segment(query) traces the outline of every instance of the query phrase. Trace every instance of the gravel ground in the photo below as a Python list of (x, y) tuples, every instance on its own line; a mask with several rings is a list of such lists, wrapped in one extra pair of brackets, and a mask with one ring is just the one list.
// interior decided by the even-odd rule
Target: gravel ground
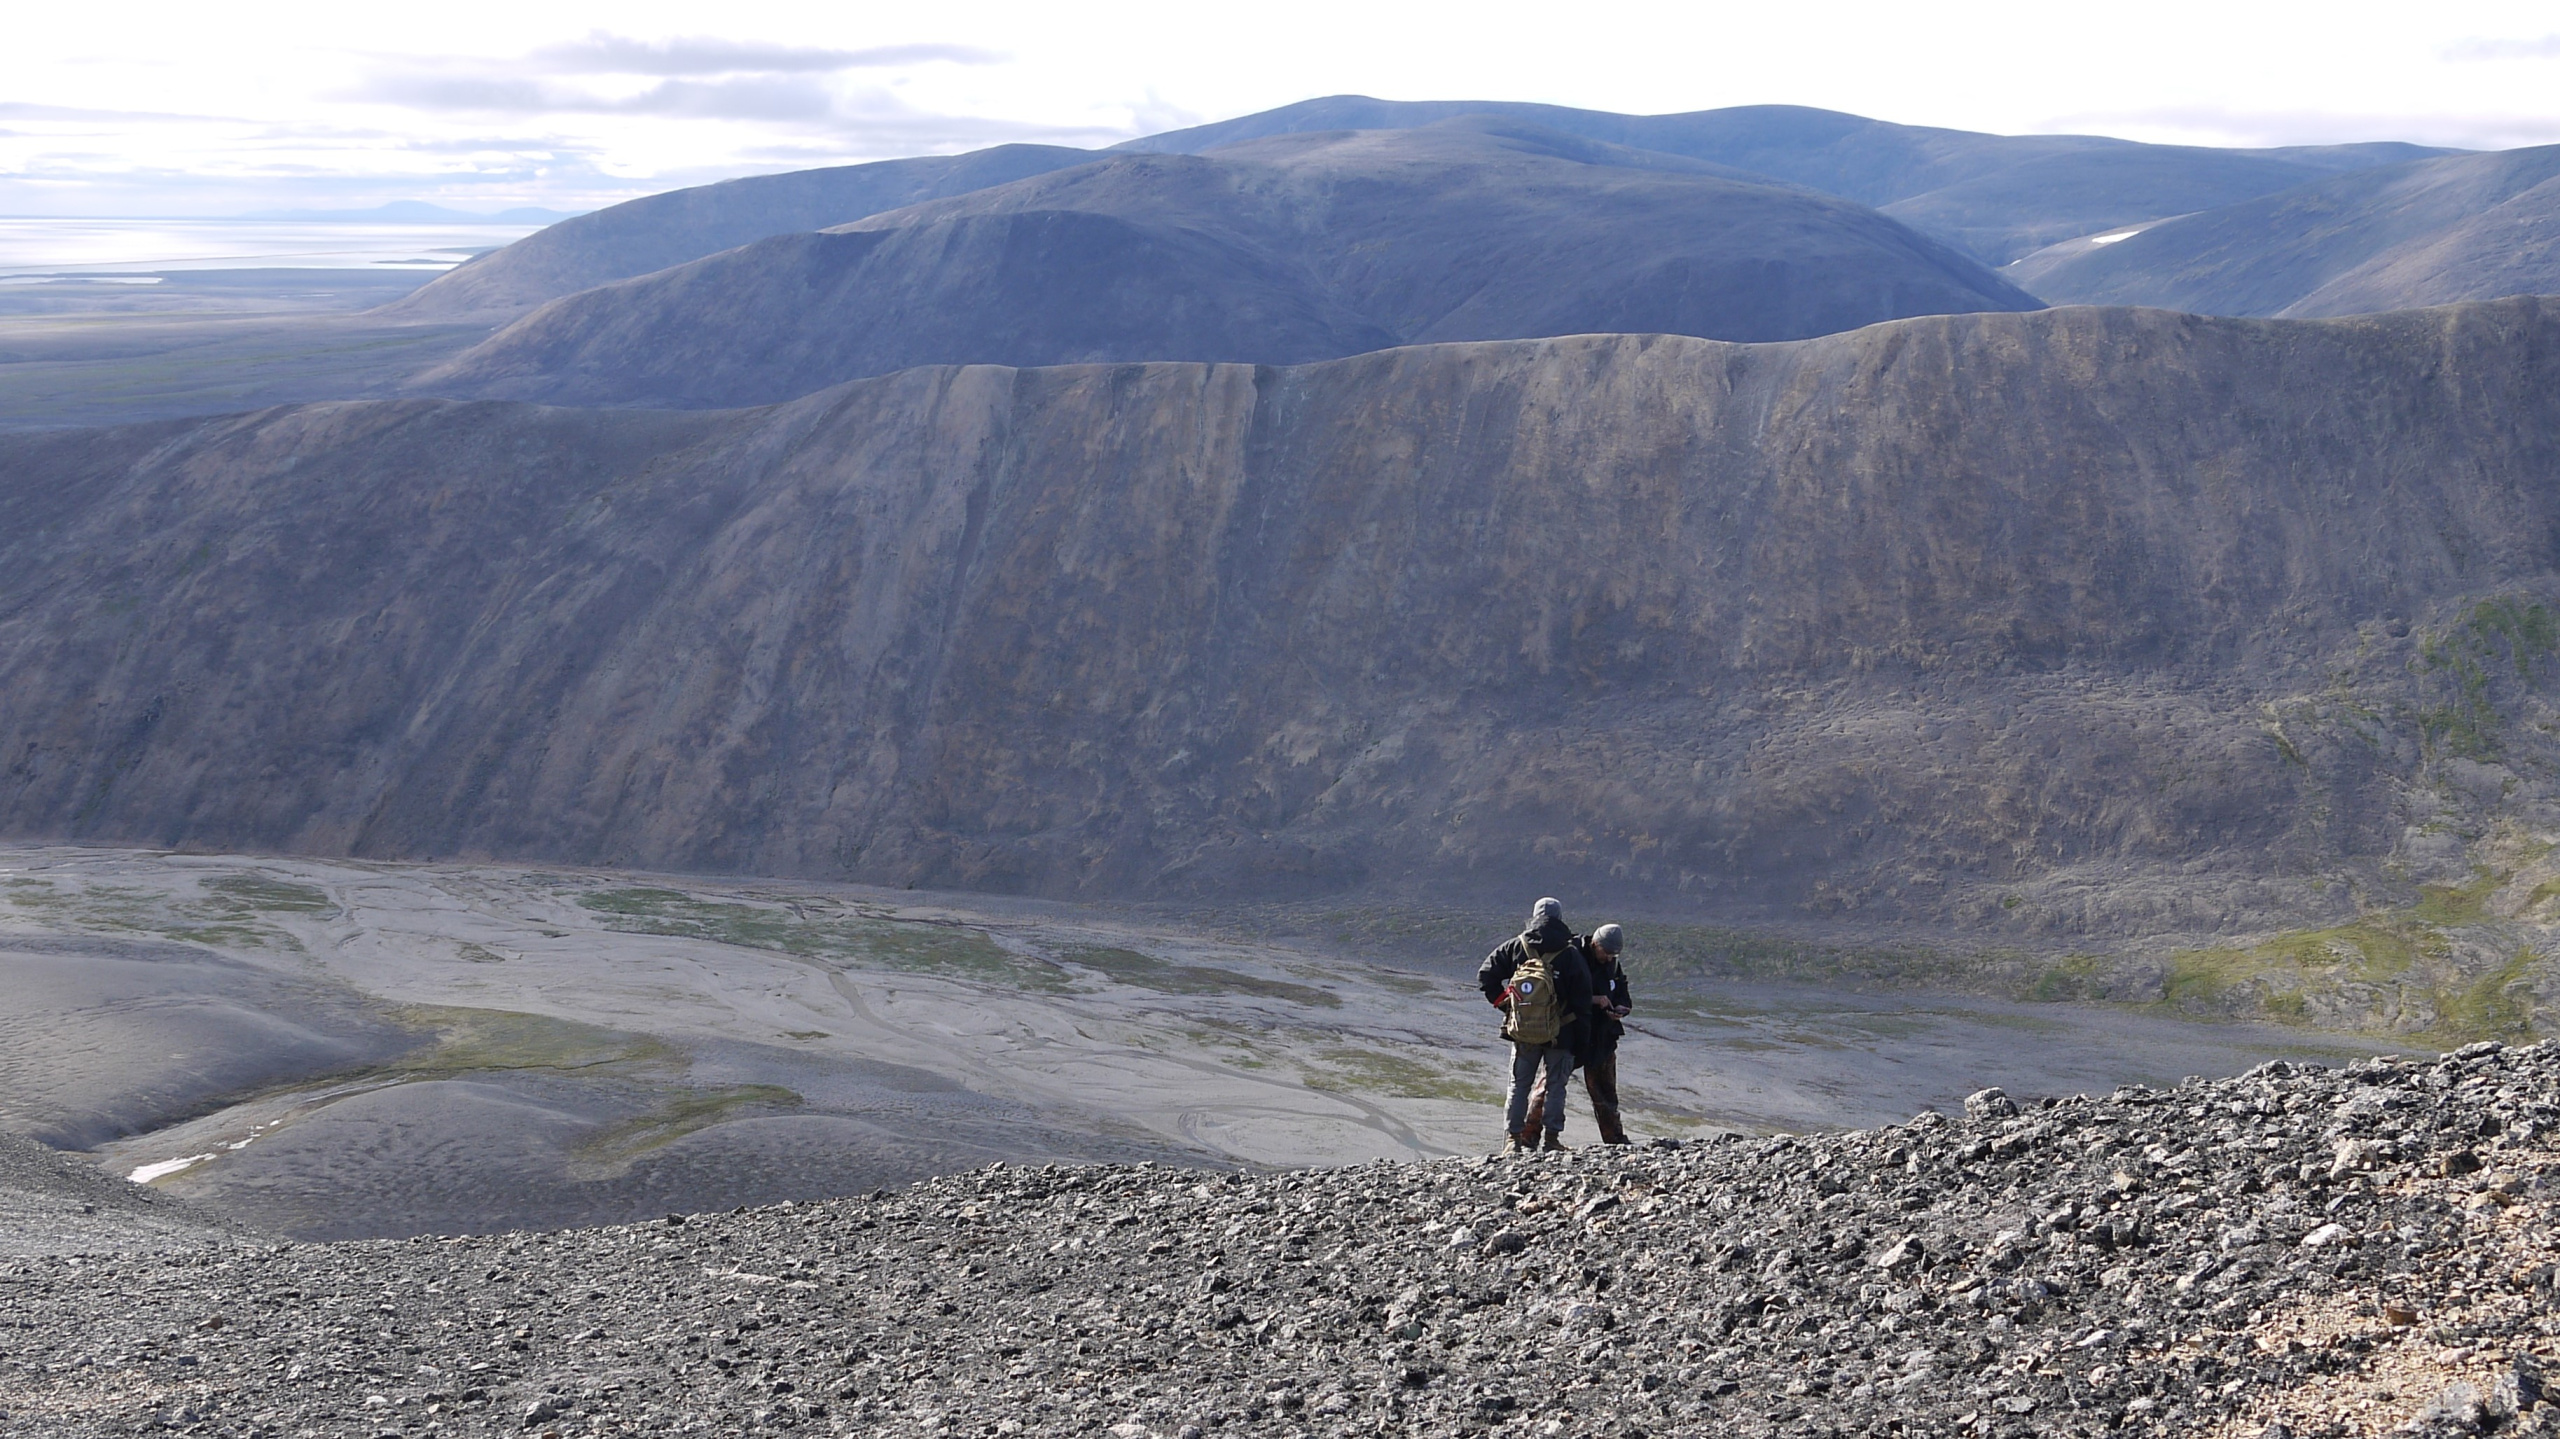
[(2372, 1435), (2404, 1430), (2560, 1434), (2560, 1411), (2537, 1401), (2545, 1372), (2560, 1386), (2553, 1276), (2560, 1250), (2560, 1043), (2319, 1070), (2272, 1064), (2235, 1079), (2025, 1104), (1987, 1090), (1955, 1116), (1860, 1132), (1243, 1176), (1151, 1167), (995, 1167), (870, 1197), (546, 1234), (304, 1246), (160, 1235), (113, 1252), (0, 1261), (0, 1431), (44, 1435), (802, 1434), (1414, 1435), (1920, 1435), (2007, 1439), (2049, 1434)]
[[(193, 1247), (242, 1237), (245, 1232), (238, 1224), (158, 1190), (129, 1183), (85, 1160), (65, 1156), (27, 1137), (0, 1131), (0, 1256), (74, 1255), (163, 1247)], [(14, 1300), (19, 1293), (19, 1275), (10, 1272), (6, 1291)], [(0, 1348), (7, 1348), (6, 1330), (0, 1330)]]

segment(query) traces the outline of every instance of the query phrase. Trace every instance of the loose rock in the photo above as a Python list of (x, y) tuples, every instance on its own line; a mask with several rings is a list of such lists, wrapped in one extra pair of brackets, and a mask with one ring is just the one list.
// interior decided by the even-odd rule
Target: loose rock
[(2543, 1379), (2560, 1365), (2560, 1046), (2545, 1044), (2139, 1089), (1871, 1131), (1251, 1175), (1136, 1167), (999, 1166), (883, 1195), (587, 1230), (333, 1245), (278, 1245), (213, 1229), (134, 1228), (128, 1243), (0, 1260), (0, 1428), (13, 1435), (112, 1436), (152, 1429), (227, 1436), (687, 1434), (1196, 1435), (1859, 1435), (1972, 1439), (2139, 1434), (2325, 1439), (2396, 1434), (2560, 1434)]

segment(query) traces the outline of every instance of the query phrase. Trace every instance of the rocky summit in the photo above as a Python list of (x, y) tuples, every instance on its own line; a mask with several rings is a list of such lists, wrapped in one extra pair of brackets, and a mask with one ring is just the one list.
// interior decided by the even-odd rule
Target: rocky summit
[(2235, 1079), (2050, 1100), (1976, 1093), (1960, 1118), (1929, 1113), (1887, 1129), (1268, 1174), (1129, 1167), (994, 1167), (889, 1194), (580, 1231), (337, 1245), (140, 1235), (123, 1251), (35, 1254), (0, 1267), (0, 1423), (19, 1435), (680, 1434), (1532, 1435), (2235, 1436), (2560, 1433), (2559, 1375), (2560, 1046), (2482, 1043), (2436, 1059), (2376, 1058), (2339, 1071), (2268, 1064)]

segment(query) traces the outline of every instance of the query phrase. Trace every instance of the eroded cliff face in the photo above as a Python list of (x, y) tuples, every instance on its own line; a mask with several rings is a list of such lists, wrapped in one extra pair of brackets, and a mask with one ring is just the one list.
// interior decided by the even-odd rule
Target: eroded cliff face
[(2524, 301), (2340, 322), (2255, 322), (2106, 310), (1929, 318), (1783, 346), (1613, 335), (1404, 349), (1289, 369), (1178, 364), (909, 370), (766, 410), (683, 415), (421, 402), (321, 405), (209, 422), (0, 440), (0, 827), (17, 836), (386, 856), (492, 856), (1095, 895), (1567, 892), (1716, 915), (1821, 914), (2014, 926), (2018, 892), (2046, 935), (2198, 932), (2346, 905), (2351, 888), (2467, 872), (2465, 841), (2502, 823), (2560, 825), (2548, 782), (2549, 596), (2560, 591), (2560, 306)]

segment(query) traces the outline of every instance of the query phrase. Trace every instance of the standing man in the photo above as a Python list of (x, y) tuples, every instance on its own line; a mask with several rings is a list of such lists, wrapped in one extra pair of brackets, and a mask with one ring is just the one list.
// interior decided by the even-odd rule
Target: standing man
[(1623, 1019), (1632, 1009), (1632, 998), (1621, 959), (1625, 938), (1619, 924), (1602, 924), (1581, 946), (1590, 968), (1593, 994), (1593, 1016), (1580, 1061), (1597, 1126), (1604, 1144), (1625, 1146), (1629, 1141), (1622, 1124), (1617, 1085), (1617, 1046), (1624, 1033)]
[[(1615, 924), (1604, 924), (1587, 937), (1578, 938), (1574, 945), (1587, 966), (1591, 985), (1590, 1021), (1577, 1027), (1575, 1060), (1583, 1075), (1603, 1144), (1622, 1145), (1630, 1142), (1623, 1128), (1616, 1081), (1616, 1050), (1624, 1032), (1623, 1017), (1632, 1010), (1631, 994), (1620, 958), (1624, 945), (1623, 929)], [(1545, 1102), (1546, 1078), (1541, 1074), (1527, 1104), (1534, 1111)]]
[[(1580, 949), (1554, 897), (1538, 899), (1526, 930), (1491, 953), (1479, 968), (1478, 983), (1489, 1002), (1506, 1011), (1502, 1033), (1513, 1045), (1512, 1077), (1506, 1111), (1506, 1154), (1538, 1149), (1541, 1127), (1544, 1149), (1561, 1150), (1565, 1087), (1575, 1060), (1576, 1027), (1590, 1027), (1592, 986)], [(1532, 1084), (1544, 1081), (1543, 1125), (1528, 1111)]]

